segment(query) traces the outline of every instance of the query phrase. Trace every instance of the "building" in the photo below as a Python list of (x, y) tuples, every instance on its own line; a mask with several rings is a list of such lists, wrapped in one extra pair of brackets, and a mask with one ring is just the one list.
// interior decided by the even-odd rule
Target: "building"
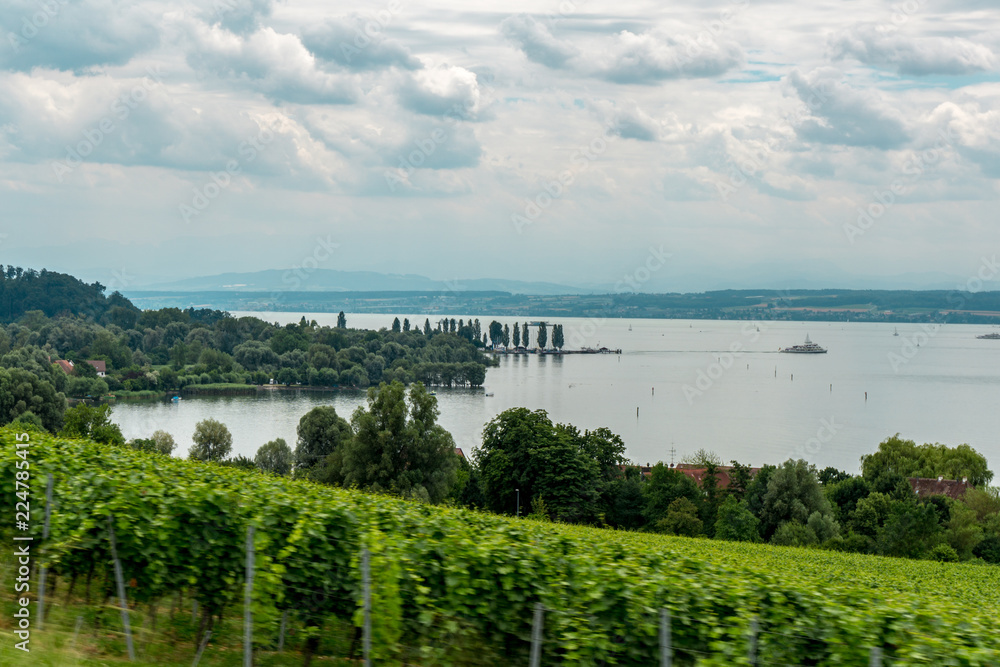
[(73, 362), (65, 360), (58, 360), (53, 362), (60, 367), (66, 374), (74, 374), (74, 367)]
[(942, 477), (935, 478), (908, 478), (908, 481), (918, 497), (925, 497), (937, 495), (941, 495), (946, 496), (952, 499), (961, 499), (972, 486), (968, 482), (966, 477), (961, 480), (946, 480)]
[(97, 372), (98, 377), (106, 377), (106, 362), (102, 360), (87, 360), (86, 363), (94, 367)]
[[(694, 465), (680, 463), (671, 468), (691, 478), (700, 488), (707, 473), (707, 469), (703, 467), (699, 467)], [(722, 489), (728, 488), (731, 483), (730, 472), (733, 466), (718, 466), (716, 470), (717, 488)], [(652, 467), (648, 464), (644, 466), (637, 466), (644, 478), (648, 479), (651, 475)], [(750, 475), (752, 479), (760, 471), (760, 467), (754, 467), (750, 469)], [(622, 466), (623, 469), (627, 466)]]

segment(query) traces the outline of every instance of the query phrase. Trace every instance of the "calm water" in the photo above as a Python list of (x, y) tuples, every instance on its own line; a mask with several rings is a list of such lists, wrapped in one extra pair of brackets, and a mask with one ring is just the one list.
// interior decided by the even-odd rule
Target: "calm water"
[[(983, 326), (947, 325), (935, 330), (928, 325), (898, 326), (881, 324), (659, 320), (592, 320), (568, 318), (554, 321), (564, 324), (567, 348), (602, 345), (623, 350), (621, 355), (518, 356), (502, 358), (500, 367), (488, 370), (485, 397), (483, 390), (437, 390), (442, 423), (467, 452), (479, 444), (483, 425), (502, 410), (516, 406), (546, 409), (554, 420), (589, 428), (607, 426), (624, 437), (631, 459), (640, 462), (670, 461), (673, 447), (677, 459), (702, 447), (748, 464), (776, 463), (793, 456), (855, 472), (860, 456), (894, 433), (919, 442), (968, 443), (985, 455), (1000, 473), (1000, 340), (979, 340), (975, 336), (991, 330)], [(298, 419), (314, 405), (332, 405), (346, 418), (365, 400), (362, 392), (313, 393), (288, 391), (264, 397), (186, 399), (178, 403), (119, 404), (114, 416), (128, 438), (144, 436), (161, 427), (174, 435), (184, 455), (196, 423), (211, 416), (225, 423), (234, 434), (234, 452), (252, 457), (259, 445), (281, 436), (293, 446)], [(778, 355), (777, 348), (802, 343), (806, 335), (829, 350), (828, 355)], [(393, 315), (348, 315), (349, 326), (369, 329), (390, 326)], [(258, 313), (264, 319), (283, 323), (300, 320), (301, 313)], [(305, 314), (323, 324), (335, 324), (336, 314)], [(421, 326), (427, 315), (404, 315)]]

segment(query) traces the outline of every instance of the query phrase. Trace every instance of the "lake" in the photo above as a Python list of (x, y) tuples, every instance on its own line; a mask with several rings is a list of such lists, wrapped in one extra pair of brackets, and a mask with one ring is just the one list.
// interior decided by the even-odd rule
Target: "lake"
[[(517, 406), (547, 410), (552, 419), (586, 429), (607, 426), (623, 437), (631, 459), (641, 463), (678, 460), (700, 448), (712, 449), (724, 459), (756, 465), (781, 462), (790, 456), (857, 472), (861, 455), (874, 450), (880, 441), (896, 433), (919, 442), (968, 443), (986, 456), (1000, 473), (1000, 341), (975, 338), (992, 330), (984, 325), (898, 325), (869, 323), (769, 322), (563, 318), (549, 321), (564, 324), (567, 349), (602, 345), (623, 350), (620, 355), (508, 356), (487, 372), (486, 389), (436, 389), (443, 424), (467, 453), (479, 445), (483, 425), (502, 410)], [(294, 448), (297, 420), (315, 405), (333, 405), (344, 418), (365, 401), (365, 392), (274, 391), (265, 397), (187, 398), (178, 403), (122, 403), (115, 406), (114, 417), (127, 438), (147, 436), (157, 429), (169, 431), (179, 443), (177, 455), (185, 455), (197, 421), (211, 417), (224, 422), (234, 435), (233, 453), (252, 457), (259, 445), (281, 436)], [(234, 313), (287, 324), (304, 316), (325, 325), (335, 325), (336, 314), (270, 313)], [(394, 315), (349, 314), (349, 327), (374, 329), (390, 326)], [(778, 348), (802, 343), (807, 335), (830, 352), (816, 355), (779, 354)], [(400, 314), (421, 327), (426, 317), (434, 324), (440, 315)], [(480, 316), (484, 331), (492, 318)], [(496, 318), (514, 327), (512, 318)]]

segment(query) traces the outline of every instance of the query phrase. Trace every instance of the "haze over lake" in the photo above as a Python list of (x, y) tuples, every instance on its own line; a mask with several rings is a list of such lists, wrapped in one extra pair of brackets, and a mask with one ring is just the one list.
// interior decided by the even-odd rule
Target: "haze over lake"
[[(479, 445), (482, 426), (500, 411), (517, 406), (547, 410), (552, 419), (586, 429), (607, 426), (622, 436), (634, 462), (670, 461), (673, 446), (676, 460), (704, 446), (724, 458), (759, 465), (801, 456), (821, 467), (829, 465), (855, 472), (861, 455), (873, 451), (881, 440), (897, 432), (918, 442), (969, 443), (987, 457), (995, 469), (1000, 461), (1000, 411), (995, 410), (1000, 382), (1000, 341), (975, 338), (995, 328), (961, 325), (898, 325), (875, 324), (808, 322), (754, 322), (703, 320), (594, 320), (568, 318), (549, 320), (565, 326), (566, 349), (599, 345), (622, 349), (622, 355), (508, 356), (488, 372), (484, 390), (436, 388), (442, 423), (466, 452)], [(178, 403), (120, 403), (113, 414), (127, 438), (146, 437), (160, 427), (176, 436), (179, 455), (185, 455), (196, 423), (210, 417), (226, 423), (234, 435), (233, 453), (252, 457), (259, 445), (281, 436), (294, 447), (297, 420), (314, 405), (333, 404), (344, 418), (365, 401), (364, 391), (276, 391), (264, 397), (186, 398)], [(296, 322), (303, 316), (324, 325), (335, 325), (336, 314), (270, 313), (233, 313), (281, 323)], [(375, 328), (390, 326), (394, 315), (348, 315), (348, 327)], [(778, 354), (778, 348), (804, 342), (806, 335), (830, 351), (819, 355)], [(402, 313), (416, 326), (441, 316)], [(484, 329), (493, 317), (479, 316)]]

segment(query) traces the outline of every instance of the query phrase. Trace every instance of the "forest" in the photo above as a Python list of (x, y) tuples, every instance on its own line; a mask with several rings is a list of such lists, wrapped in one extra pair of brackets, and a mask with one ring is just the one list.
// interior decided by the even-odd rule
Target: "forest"
[[(483, 343), (480, 322), (446, 320), (434, 323), (387, 322), (387, 328), (377, 331), (350, 329), (343, 312), (334, 328), (304, 320), (283, 326), (253, 317), (234, 318), (223, 311), (169, 308), (141, 311), (118, 293), (105, 297), (102, 284), (87, 285), (63, 274), (7, 269), (0, 285), (4, 314), (16, 320), (0, 325), (0, 388), (0, 424), (30, 413), (50, 431), (60, 428), (66, 397), (99, 398), (114, 392), (120, 396), (138, 392), (171, 392), (194, 388), (271, 385), (362, 388), (382, 382), (420, 382), (427, 386), (481, 386), (488, 366), (497, 363), (482, 352)], [(103, 378), (89, 361), (104, 361), (106, 372)], [(72, 362), (72, 367), (56, 365), (56, 361)]]

